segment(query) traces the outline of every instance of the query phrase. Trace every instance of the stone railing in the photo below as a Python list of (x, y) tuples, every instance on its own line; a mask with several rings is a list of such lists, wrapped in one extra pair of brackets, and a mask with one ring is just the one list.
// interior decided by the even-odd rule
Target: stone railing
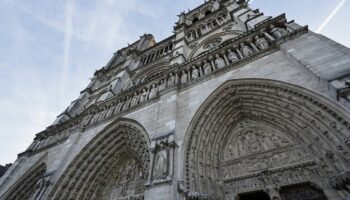
[(285, 21), (284, 15), (271, 19), (261, 24), (254, 29), (236, 38), (224, 42), (217, 47), (185, 62), (186, 63), (173, 65), (170, 69), (147, 81), (131, 87), (112, 98), (103, 102), (99, 102), (88, 108), (80, 114), (72, 119), (57, 125), (49, 127), (44, 131), (37, 134), (36, 140), (46, 139), (50, 136), (60, 132), (78, 128), (88, 128), (101, 122), (132, 111), (153, 101), (163, 94), (174, 89), (182, 89), (193, 86), (199, 82), (204, 81), (226, 71), (243, 65), (277, 50), (278, 50), (278, 44), (308, 31), (307, 27), (300, 28), (292, 31), (287, 31), (286, 27), (281, 25), (281, 21)]

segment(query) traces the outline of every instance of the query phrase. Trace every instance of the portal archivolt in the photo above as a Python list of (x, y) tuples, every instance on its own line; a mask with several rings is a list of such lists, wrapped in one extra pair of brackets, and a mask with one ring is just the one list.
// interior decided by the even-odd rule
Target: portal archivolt
[(42, 162), (41, 162), (31, 168), (34, 168), (31, 170), (21, 178), (12, 187), (9, 191), (2, 196), (0, 198), (2, 200), (16, 200), (37, 199), (41, 198), (41, 197), (47, 186), (45, 178), (46, 173), (47, 169), (46, 164)]
[[(294, 196), (313, 195), (310, 199), (325, 199), (324, 194), (321, 188), (314, 187), (317, 185), (323, 188), (329, 188), (334, 186), (333, 179), (341, 174), (345, 174), (350, 165), (349, 118), (342, 109), (326, 99), (303, 88), (276, 81), (256, 79), (230, 80), (212, 94), (199, 110), (192, 121), (186, 136), (185, 165), (184, 170), (186, 196), (190, 199), (234, 199), (243, 194), (259, 191), (267, 192), (271, 199), (287, 199), (282, 195), (291, 194), (280, 190), (287, 186), (289, 191), (294, 191)], [(334, 190), (340, 198), (350, 194), (345, 190)], [(340, 185), (344, 186), (349, 184), (345, 179)], [(290, 185), (300, 185), (290, 189)], [(305, 184), (301, 188), (300, 184)]]
[(144, 128), (136, 122), (123, 119), (116, 122), (110, 125), (103, 131), (96, 136), (81, 152), (72, 162), (61, 177), (50, 195), (50, 199), (99, 199), (103, 200), (116, 199), (127, 199), (131, 198), (136, 200), (143, 199), (144, 191), (144, 183), (147, 178), (149, 163), (149, 138)]

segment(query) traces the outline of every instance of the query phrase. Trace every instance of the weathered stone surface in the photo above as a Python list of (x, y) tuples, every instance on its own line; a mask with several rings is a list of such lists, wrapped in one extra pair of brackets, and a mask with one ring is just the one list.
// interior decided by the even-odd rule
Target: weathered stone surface
[(54, 199), (84, 199), (121, 200), (141, 199), (152, 200), (250, 199), (335, 199), (345, 199), (349, 197), (350, 137), (350, 50), (323, 36), (313, 33), (293, 22), (288, 22), (283, 15), (271, 19), (246, 6), (243, 1), (209, 1), (188, 13), (181, 13), (174, 30), (176, 34), (156, 44), (152, 35), (142, 35), (138, 41), (117, 52), (106, 66), (95, 73), (90, 84), (81, 93), (80, 97), (69, 106), (48, 129), (37, 134), (32, 144), (18, 158), (0, 179), (0, 199)]

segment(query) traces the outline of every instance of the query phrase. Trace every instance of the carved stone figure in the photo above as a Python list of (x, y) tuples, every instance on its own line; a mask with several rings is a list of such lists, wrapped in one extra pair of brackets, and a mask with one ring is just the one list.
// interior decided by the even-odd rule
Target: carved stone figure
[(182, 70), (181, 81), (182, 84), (184, 84), (188, 82), (188, 74), (184, 71), (186, 70)]
[(148, 96), (148, 92), (146, 88), (145, 87), (142, 91), (142, 93), (140, 97), (140, 103), (142, 103), (146, 101)]
[(160, 92), (164, 90), (165, 90), (166, 85), (166, 81), (163, 79), (161, 80), (160, 81), (158, 85), (158, 91)]
[(162, 148), (158, 151), (156, 160), (154, 170), (154, 174), (153, 176), (154, 180), (159, 180), (164, 179), (166, 178), (168, 174), (167, 165), (168, 159), (167, 150)]
[(168, 85), (169, 87), (175, 85), (176, 79), (173, 73), (170, 73), (168, 80)]
[(105, 116), (105, 118), (110, 118), (108, 117), (112, 116), (113, 112), (115, 108), (115, 106), (110, 106), (112, 107), (109, 107)]
[(192, 68), (192, 80), (194, 80), (200, 77), (200, 74), (198, 69), (194, 66)]
[(44, 179), (46, 178), (43, 178), (39, 179), (36, 183), (36, 187), (35, 191), (31, 196), (29, 199), (30, 200), (39, 200), (43, 194), (46, 189), (48, 185), (46, 180)]
[(255, 39), (255, 43), (257, 47), (261, 50), (263, 50), (269, 48), (269, 45), (266, 39), (262, 37), (261, 39), (259, 36), (256, 36)]
[(124, 103), (122, 107), (122, 111), (124, 111), (128, 109), (130, 105), (131, 98), (128, 97), (130, 96), (126, 96), (124, 100)]
[(234, 63), (239, 61), (238, 55), (230, 49), (228, 49), (228, 58), (231, 63)]
[(205, 76), (206, 75), (210, 74), (211, 72), (212, 74), (212, 68), (210, 63), (206, 60), (204, 60), (204, 64), (203, 67)]
[(101, 112), (95, 112), (93, 115), (92, 119), (90, 120), (90, 124), (95, 124), (98, 120), (100, 113)]
[(137, 105), (139, 100), (139, 96), (137, 92), (134, 92), (134, 95), (131, 101), (131, 105), (130, 103), (131, 107), (132, 107)]
[(149, 99), (152, 99), (156, 97), (157, 95), (157, 88), (155, 84), (154, 85), (153, 83), (152, 88), (149, 95)]
[(243, 43), (240, 43), (240, 49), (242, 53), (245, 57), (247, 57), (253, 54), (253, 52), (251, 48)]
[(82, 128), (83, 127), (87, 126), (90, 120), (91, 116), (92, 115), (88, 115), (84, 117), (81, 123)]
[(123, 105), (123, 102), (119, 99), (116, 106), (115, 107), (114, 111), (113, 112), (114, 115), (120, 113), (121, 109)]
[(221, 68), (225, 67), (226, 64), (225, 63), (224, 59), (219, 56), (221, 55), (217, 54), (214, 56), (216, 57), (215, 62), (215, 66), (216, 64), (217, 69), (221, 69)]
[(282, 28), (275, 27), (272, 23), (270, 26), (270, 27), (272, 35), (276, 37), (278, 39), (283, 37), (289, 34), (289, 33), (286, 29)]

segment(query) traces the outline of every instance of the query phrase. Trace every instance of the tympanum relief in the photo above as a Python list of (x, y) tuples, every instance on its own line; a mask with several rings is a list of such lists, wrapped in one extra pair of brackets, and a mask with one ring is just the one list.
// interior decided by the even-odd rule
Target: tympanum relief
[(113, 200), (119, 200), (130, 199), (139, 200), (143, 199), (145, 174), (142, 171), (142, 165), (135, 159), (131, 158), (123, 162), (114, 168), (112, 173), (110, 177), (109, 184), (106, 188), (104, 193), (106, 194), (104, 199)]
[(298, 147), (279, 131), (265, 125), (257, 122), (247, 120), (240, 123), (236, 129), (234, 130), (225, 147), (222, 159), (223, 167), (223, 175), (224, 179), (245, 175), (251, 173), (279, 167), (311, 160), (307, 155), (307, 153), (302, 148)]
[(278, 186), (301, 182), (312, 176), (312, 171), (304, 168), (305, 166), (309, 167), (313, 166), (314, 161), (304, 148), (295, 143), (285, 134), (279, 130), (262, 122), (250, 120), (244, 120), (239, 123), (232, 131), (229, 135), (223, 148), (221, 159), (222, 172), (221, 176), (224, 182), (225, 186), (229, 191), (246, 192), (258, 190), (267, 185), (274, 186)]

